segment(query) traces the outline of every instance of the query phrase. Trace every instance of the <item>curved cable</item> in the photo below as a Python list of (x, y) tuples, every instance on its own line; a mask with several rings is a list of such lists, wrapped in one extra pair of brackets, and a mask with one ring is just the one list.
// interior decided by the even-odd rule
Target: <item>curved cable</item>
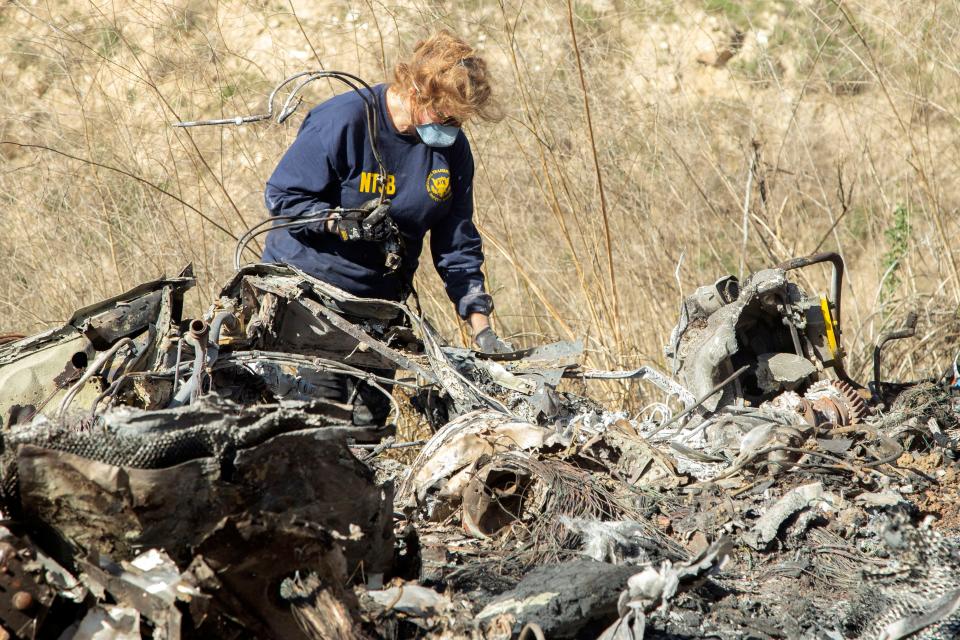
[[(278, 94), (283, 88), (296, 80), (303, 78), (294, 87), (281, 106), (275, 122), (281, 124), (290, 117), (303, 102), (303, 98), (299, 95), (307, 85), (319, 79), (327, 78), (337, 80), (355, 92), (364, 104), (365, 120), (370, 148), (377, 165), (379, 193), (378, 205), (383, 204), (386, 197), (387, 171), (379, 147), (379, 107), (377, 95), (369, 84), (361, 78), (351, 73), (333, 70), (301, 71), (288, 77), (275, 86), (269, 95), (266, 113), (228, 118), (176, 122), (173, 126), (182, 128), (213, 125), (240, 125), (274, 119), (274, 103)], [(255, 231), (267, 224), (279, 220), (292, 220), (302, 216), (271, 216), (249, 228), (238, 241), (235, 249), (234, 260), (234, 268), (240, 270), (240, 257), (247, 244), (254, 238), (270, 230)], [(301, 222), (275, 226), (270, 228), (286, 228), (322, 220), (318, 216), (326, 214), (328, 220), (335, 209), (325, 209), (313, 213)], [(343, 211), (357, 211), (348, 209)]]
[[(241, 267), (241, 256), (247, 245), (256, 237), (272, 230), (294, 227), (316, 222), (324, 222), (336, 219), (344, 213), (359, 212), (364, 212), (363, 209), (350, 208), (346, 209), (338, 208), (330, 208), (316, 211), (304, 216), (287, 215), (283, 216), (270, 216), (253, 225), (239, 238), (235, 247), (234, 258), (234, 267), (238, 272)], [(266, 228), (262, 227), (284, 220), (288, 221), (281, 224), (273, 224)]]
[[(268, 99), (268, 108), (267, 113), (216, 119), (176, 122), (173, 126), (183, 128), (214, 125), (240, 125), (273, 119), (275, 98), (281, 89), (299, 78), (305, 78), (296, 85), (284, 102), (276, 119), (277, 124), (281, 124), (293, 114), (303, 101), (302, 96), (298, 95), (307, 85), (319, 79), (327, 78), (337, 80), (358, 94), (364, 105), (370, 148), (378, 167), (378, 183), (381, 187), (380, 192), (380, 202), (384, 200), (387, 175), (384, 161), (379, 149), (379, 134), (378, 101), (372, 87), (361, 78), (351, 73), (333, 70), (324, 71), (303, 71), (292, 75), (282, 81), (272, 90)], [(294, 99), (298, 101), (292, 106)]]

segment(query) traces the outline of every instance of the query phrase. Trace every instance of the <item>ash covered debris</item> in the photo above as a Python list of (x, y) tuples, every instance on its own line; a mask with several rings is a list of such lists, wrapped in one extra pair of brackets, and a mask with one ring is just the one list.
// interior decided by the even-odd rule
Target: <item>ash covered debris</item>
[[(666, 353), (675, 379), (648, 366), (632, 371), (592, 371), (581, 368), (582, 344), (561, 342), (493, 357), (444, 344), (426, 321), (401, 303), (356, 298), (293, 269), (255, 264), (238, 271), (203, 318), (183, 318), (183, 296), (192, 284), (190, 272), (155, 281), (77, 312), (62, 328), (0, 345), (0, 512), (0, 634), (20, 638), (604, 638), (949, 638), (960, 634), (960, 549), (955, 455), (960, 418), (955, 390), (938, 378), (911, 383), (881, 380), (882, 343), (909, 336), (912, 325), (878, 343), (874, 378), (866, 389), (845, 372), (841, 317), (842, 259), (824, 253), (756, 272), (741, 284), (729, 276), (699, 289), (684, 301)], [(641, 379), (664, 397), (636, 419), (564, 390), (563, 379)], [(402, 386), (434, 427), (424, 443), (395, 441)], [(796, 270), (820, 263), (833, 266), (832, 289), (825, 295), (807, 292), (795, 281)], [(400, 446), (412, 448), (408, 465), (385, 452)]]

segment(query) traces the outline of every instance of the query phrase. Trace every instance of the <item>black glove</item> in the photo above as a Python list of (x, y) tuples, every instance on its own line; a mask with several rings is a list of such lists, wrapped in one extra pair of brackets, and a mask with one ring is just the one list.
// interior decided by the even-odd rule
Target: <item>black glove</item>
[(389, 216), (390, 200), (385, 200), (381, 204), (378, 199), (374, 199), (361, 206), (358, 211), (352, 211), (341, 214), (330, 223), (330, 230), (337, 234), (344, 241), (362, 240), (367, 241), (381, 242), (389, 238), (395, 231), (395, 226)]
[(512, 345), (498, 337), (496, 333), (488, 326), (477, 333), (474, 337), (474, 343), (478, 351), (490, 354), (500, 354), (509, 353), (513, 351)]

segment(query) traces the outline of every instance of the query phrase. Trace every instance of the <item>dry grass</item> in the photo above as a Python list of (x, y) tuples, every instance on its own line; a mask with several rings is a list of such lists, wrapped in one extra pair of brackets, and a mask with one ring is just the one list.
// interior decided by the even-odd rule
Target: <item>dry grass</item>
[[(489, 280), (498, 305), (497, 326), (521, 343), (584, 337), (594, 367), (663, 365), (661, 355), (681, 294), (724, 273), (753, 269), (819, 250), (839, 250), (847, 260), (845, 335), (854, 374), (865, 375), (871, 345), (881, 331), (897, 325), (911, 307), (921, 312), (920, 342), (890, 347), (891, 376), (925, 376), (953, 357), (958, 327), (958, 200), (960, 53), (958, 1), (889, 3), (876, 0), (690, 0), (622, 0), (435, 3), (418, 0), (304, 3), (299, 0), (180, 0), (170, 3), (129, 0), (11, 0), (0, 9), (0, 159), (3, 234), (0, 238), (0, 331), (32, 332), (62, 320), (75, 308), (193, 261), (201, 284), (188, 302), (195, 313), (208, 303), (231, 269), (233, 238), (264, 215), (261, 186), (295, 134), (301, 114), (286, 123), (185, 130), (170, 127), (176, 120), (260, 113), (275, 81), (308, 68), (340, 68), (380, 82), (398, 55), (429, 30), (446, 24), (481, 46), (496, 72), (508, 118), (498, 125), (469, 128), (477, 162), (476, 219), (485, 237)], [(418, 280), (426, 311), (451, 338), (459, 325), (432, 269), (424, 268)], [(732, 41), (741, 42), (732, 60), (722, 68), (701, 64)], [(319, 102), (335, 88), (317, 83), (307, 99)], [(824, 289), (827, 278), (813, 274), (808, 286)], [(613, 395), (634, 395), (637, 389), (610, 386)], [(744, 246), (744, 200), (749, 203)]]

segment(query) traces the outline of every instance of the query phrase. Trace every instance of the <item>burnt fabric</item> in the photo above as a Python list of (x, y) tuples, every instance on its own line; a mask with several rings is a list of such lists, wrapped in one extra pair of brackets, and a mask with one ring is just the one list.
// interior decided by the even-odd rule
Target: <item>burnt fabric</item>
[[(406, 285), (416, 270), (425, 237), (429, 230), (433, 261), (449, 295), (462, 318), (473, 312), (490, 313), (493, 300), (485, 293), (481, 239), (472, 220), (474, 163), (466, 135), (461, 131), (452, 147), (430, 148), (415, 135), (402, 135), (395, 130), (386, 109), (386, 85), (381, 84), (364, 93), (375, 98), (380, 152), (388, 174), (384, 190), (391, 203), (390, 213), (400, 232), (404, 246), (403, 264), (396, 273), (387, 272), (383, 248), (376, 242), (343, 239), (327, 231), (324, 222), (309, 223), (301, 227), (273, 229), (268, 235), (262, 261), (288, 263), (355, 295), (399, 300), (407, 294)], [(299, 216), (335, 207), (359, 207), (378, 195), (378, 167), (369, 143), (364, 102), (356, 92), (350, 90), (313, 108), (302, 123), (297, 137), (266, 184), (265, 203), (272, 215)]]

